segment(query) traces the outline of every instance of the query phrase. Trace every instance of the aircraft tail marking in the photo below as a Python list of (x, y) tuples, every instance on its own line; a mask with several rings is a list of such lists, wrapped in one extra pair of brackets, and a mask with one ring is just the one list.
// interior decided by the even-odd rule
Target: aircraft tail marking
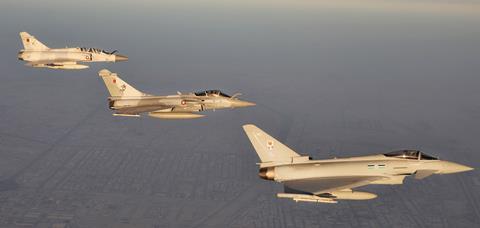
[(136, 89), (124, 81), (115, 73), (113, 73), (106, 69), (102, 70), (98, 72), (99, 75), (103, 80), (109, 92), (112, 97), (137, 96), (145, 96), (146, 94)]
[(20, 32), (20, 36), (24, 47), (24, 50), (45, 50), (50, 48), (48, 47), (42, 43), (33, 36), (29, 34), (26, 32)]
[(243, 125), (243, 128), (253, 146), (259, 157), (262, 163), (273, 162), (291, 162), (293, 157), (299, 157), (300, 155), (295, 152), (285, 145), (266, 133), (262, 130), (256, 126), (251, 124)]

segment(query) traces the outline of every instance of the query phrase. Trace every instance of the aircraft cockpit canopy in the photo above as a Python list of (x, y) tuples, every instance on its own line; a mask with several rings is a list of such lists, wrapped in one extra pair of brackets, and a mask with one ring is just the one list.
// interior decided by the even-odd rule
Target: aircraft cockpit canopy
[(219, 90), (207, 90), (205, 91), (195, 92), (195, 95), (198, 96), (218, 96), (231, 98), (229, 97), (232, 97), (224, 93)]
[(404, 159), (423, 160), (438, 160), (438, 158), (428, 155), (418, 150), (398, 150), (400, 151), (395, 151), (384, 154), (385, 156), (390, 157), (400, 158)]
[(81, 47), (79, 49), (84, 52), (98, 53), (111, 54), (111, 53), (104, 50), (99, 49), (95, 48), (91, 48)]

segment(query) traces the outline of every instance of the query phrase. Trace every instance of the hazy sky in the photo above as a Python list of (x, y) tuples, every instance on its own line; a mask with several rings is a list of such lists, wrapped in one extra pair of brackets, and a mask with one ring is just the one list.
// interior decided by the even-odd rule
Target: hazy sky
[[(475, 138), (478, 123), (452, 121), (452, 116), (460, 110), (476, 113), (479, 94), (480, 17), (478, 1), (385, 1), (379, 0), (357, 1), (240, 1), (194, 0), (156, 1), (143, 0), (134, 2), (116, 1), (0, 1), (1, 40), (0, 66), (2, 70), (3, 86), (17, 89), (1, 92), (4, 98), (18, 97), (17, 91), (25, 91), (22, 97), (32, 103), (36, 100), (28, 94), (32, 86), (49, 91), (58, 89), (55, 83), (67, 83), (71, 80), (79, 80), (69, 84), (73, 92), (65, 94), (65, 102), (83, 95), (96, 103), (102, 103), (107, 95), (97, 76), (97, 71), (104, 67), (117, 72), (133, 85), (150, 93), (170, 93), (220, 87), (229, 93), (242, 92), (245, 96), (287, 115), (293, 114), (299, 116), (330, 112), (339, 113), (348, 108), (353, 118), (387, 118), (408, 122), (412, 121), (435, 120), (438, 129), (435, 134), (468, 133), (459, 138), (467, 140)], [(28, 31), (50, 47), (79, 46), (91, 46), (120, 52), (130, 57), (129, 62), (113, 64), (92, 64), (90, 69), (82, 71), (57, 71), (27, 68), (15, 58), (21, 45), (18, 35), (19, 31)], [(30, 124), (25, 119), (15, 118), (14, 109), (6, 113), (21, 124)]]
[[(241, 129), (243, 123), (257, 124), (299, 152), (316, 158), (354, 156), (406, 148), (418, 148), (436, 156), (478, 168), (480, 159), (480, 1), (468, 0), (405, 0), (353, 0), (337, 1), (315, 0), (171, 0), (108, 1), (0, 0), (0, 180), (12, 178), (19, 184), (18, 192), (0, 192), (0, 200), (16, 202), (14, 196), (27, 199), (25, 209), (19, 209), (13, 217), (26, 214), (34, 203), (41, 209), (51, 192), (65, 192), (67, 199), (74, 198), (77, 193), (67, 187), (82, 189), (88, 202), (96, 200), (94, 194), (101, 192), (106, 199), (114, 192), (135, 202), (138, 196), (145, 196), (131, 208), (164, 209), (173, 213), (154, 221), (162, 227), (191, 225), (193, 220), (206, 227), (216, 222), (219, 227), (287, 227), (333, 225), (346, 226), (387, 227), (397, 220), (405, 227), (419, 226), (472, 227), (480, 222), (480, 179), (477, 171), (407, 183), (403, 186), (373, 188), (381, 196), (372, 202), (339, 204), (335, 210), (323, 205), (299, 204), (275, 199), (275, 193), (281, 191), (281, 186), (258, 179), (255, 164), (258, 160)], [(242, 98), (258, 103), (254, 108), (208, 112), (206, 118), (186, 121), (165, 121), (151, 118), (129, 119), (112, 117), (106, 101), (107, 92), (96, 72), (106, 67), (140, 90), (154, 94), (163, 94), (205, 89), (221, 89), (230, 94), (242, 92)], [(28, 68), (15, 57), (22, 47), (18, 33), (26, 30), (49, 47), (83, 46), (114, 50), (129, 57), (129, 62), (90, 64), (90, 69), (75, 71)], [(108, 227), (118, 223), (117, 214), (129, 207), (120, 203), (104, 225)], [(88, 227), (79, 221), (97, 221), (95, 215), (79, 214), (74, 220)], [(242, 212), (216, 220), (215, 211), (236, 212), (231, 206)], [(234, 195), (245, 188), (249, 186), (248, 201)], [(81, 201), (72, 213), (91, 211)], [(156, 162), (151, 166), (135, 163), (133, 158)], [(116, 162), (129, 166), (114, 172), (110, 169)], [(50, 177), (59, 177), (59, 183), (48, 189)], [(1, 211), (10, 211), (9, 204), (0, 202)], [(45, 190), (45, 194), (28, 192), (29, 189)], [(357, 211), (368, 211), (373, 215), (358, 215)], [(109, 186), (105, 180), (115, 180), (115, 187)], [(132, 180), (144, 183), (137, 189)], [(135, 167), (145, 167), (146, 176)], [(277, 222), (275, 215), (286, 219)]]

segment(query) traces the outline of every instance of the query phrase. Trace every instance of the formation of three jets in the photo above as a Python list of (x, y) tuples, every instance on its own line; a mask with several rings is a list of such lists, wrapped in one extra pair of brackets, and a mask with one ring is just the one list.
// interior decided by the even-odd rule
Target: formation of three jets
[[(357, 157), (314, 160), (307, 156), (301, 156), (254, 125), (243, 125), (244, 130), (258, 155), (261, 161), (260, 165), (259, 176), (264, 179), (284, 183), (285, 191), (276, 195), (280, 198), (288, 198), (297, 201), (324, 203), (335, 203), (339, 200), (367, 200), (377, 197), (373, 193), (354, 191), (354, 188), (372, 184), (385, 184), (389, 185), (402, 184), (405, 177), (412, 175), (417, 179), (422, 179), (434, 174), (447, 174), (468, 171), (474, 168), (447, 161), (443, 161), (417, 150), (404, 150), (381, 154)], [(196, 113), (206, 110), (211, 110), (252, 106), (256, 104), (238, 99), (239, 94), (230, 96), (218, 90), (210, 90), (194, 93), (157, 96), (146, 94), (136, 89), (121, 79), (117, 74), (104, 69), (99, 72), (99, 76), (103, 79), (110, 94), (109, 101), (109, 108), (115, 111), (114, 116), (140, 116), (143, 112), (152, 117), (170, 119), (183, 119), (198, 118), (204, 116)], [(25, 48), (18, 53), (18, 58), (27, 62), (27, 66), (57, 69), (84, 69), (89, 67), (77, 62), (94, 62), (105, 61), (109, 62), (126, 61), (128, 57), (94, 48), (75, 48), (51, 49), (27, 33), (23, 31), (20, 35)]]

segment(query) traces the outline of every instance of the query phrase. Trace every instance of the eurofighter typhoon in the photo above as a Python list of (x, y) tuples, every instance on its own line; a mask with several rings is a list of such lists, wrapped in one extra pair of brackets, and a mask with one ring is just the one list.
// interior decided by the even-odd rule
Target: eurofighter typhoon
[(433, 174), (449, 174), (473, 170), (473, 168), (452, 162), (440, 160), (417, 150), (401, 150), (383, 154), (345, 158), (339, 158), (320, 160), (313, 160), (307, 156), (301, 156), (254, 125), (244, 125), (243, 128), (257, 153), (261, 161), (260, 165), (259, 176), (264, 179), (283, 183), (285, 192), (276, 194), (280, 198), (287, 198), (297, 201), (324, 203), (337, 203), (337, 200), (366, 200), (376, 198), (376, 194), (356, 191), (351, 189), (372, 184), (391, 185), (402, 184), (405, 177), (412, 175), (417, 179), (422, 179)]
[(210, 90), (185, 94), (178, 92), (174, 95), (160, 96), (156, 96), (144, 93), (136, 89), (124, 81), (115, 73), (110, 72), (109, 70), (104, 69), (99, 71), (99, 75), (103, 80), (111, 96), (108, 98), (109, 104), (109, 108), (115, 111), (114, 116), (127, 116), (140, 117), (140, 114), (145, 113), (154, 118), (171, 119), (186, 119), (199, 118), (205, 116), (197, 113), (202, 111), (232, 108), (246, 107), (255, 105), (256, 104), (238, 99), (239, 94), (230, 96), (218, 90)]
[(26, 32), (20, 32), (20, 36), (24, 47), (18, 54), (18, 59), (27, 62), (26, 65), (33, 67), (41, 67), (55, 69), (84, 69), (90, 67), (86, 65), (77, 64), (77, 62), (116, 62), (129, 60), (126, 56), (115, 54), (117, 51), (109, 52), (94, 48), (74, 47), (76, 48), (49, 48), (34, 37)]

